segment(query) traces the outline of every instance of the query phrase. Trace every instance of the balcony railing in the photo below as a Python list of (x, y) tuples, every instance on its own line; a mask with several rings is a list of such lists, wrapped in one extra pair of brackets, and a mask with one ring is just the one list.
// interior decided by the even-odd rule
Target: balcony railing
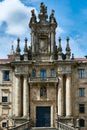
[(29, 82), (58, 82), (58, 78), (56, 77), (30, 77)]

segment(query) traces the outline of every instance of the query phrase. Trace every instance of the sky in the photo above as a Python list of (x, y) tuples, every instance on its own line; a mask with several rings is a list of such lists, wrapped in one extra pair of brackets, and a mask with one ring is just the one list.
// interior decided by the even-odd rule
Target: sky
[(38, 18), (38, 15), (41, 1), (42, 3), (43, 1), (46, 7), (47, 5), (48, 18), (50, 14), (52, 9), (56, 10), (55, 11), (55, 17), (58, 25), (56, 31), (56, 43), (58, 46), (58, 38), (61, 37), (62, 41), (61, 41), (63, 52), (65, 53), (66, 42), (66, 38), (69, 37), (70, 39), (69, 43), (70, 45), (71, 50), (71, 54), (74, 53), (74, 58), (83, 57), (87, 55), (87, 0), (0, 0), (0, 57), (1, 59), (6, 58), (8, 57), (6, 56), (10, 53), (10, 49), (13, 44), (14, 48), (14, 52), (15, 51), (17, 43), (17, 39), (19, 36), (20, 40), (21, 54), (23, 53), (24, 45), (24, 40), (26, 36), (28, 40), (28, 46), (30, 45), (31, 41), (30, 33), (30, 29), (28, 25), (30, 20), (31, 14), (31, 10), (34, 9), (37, 16)]

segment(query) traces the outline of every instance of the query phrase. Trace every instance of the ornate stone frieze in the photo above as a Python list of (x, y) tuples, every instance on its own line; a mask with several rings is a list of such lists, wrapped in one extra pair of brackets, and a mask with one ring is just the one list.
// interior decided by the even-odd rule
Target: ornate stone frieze
[(16, 66), (15, 70), (15, 74), (28, 74), (28, 66), (20, 65), (18, 66)]
[(71, 66), (58, 66), (58, 73), (67, 74), (67, 73), (71, 73)]

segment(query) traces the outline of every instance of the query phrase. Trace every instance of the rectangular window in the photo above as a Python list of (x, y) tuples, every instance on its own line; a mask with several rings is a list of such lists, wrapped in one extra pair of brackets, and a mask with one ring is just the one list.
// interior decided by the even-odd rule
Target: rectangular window
[(46, 70), (40, 70), (40, 75), (41, 79), (45, 79), (46, 77)]
[(83, 88), (79, 88), (79, 96), (81, 97), (85, 96), (85, 89)]
[(36, 70), (34, 68), (32, 71), (32, 77), (36, 77)]
[(9, 81), (9, 71), (3, 71), (3, 80), (5, 81)]
[(79, 78), (84, 78), (84, 69), (79, 69), (78, 72)]
[(6, 122), (3, 122), (2, 125), (2, 127), (6, 127)]
[(53, 69), (51, 69), (51, 77), (55, 77), (55, 70)]
[(7, 96), (2, 96), (2, 102), (7, 102)]
[(79, 112), (81, 113), (85, 113), (85, 104), (79, 104)]

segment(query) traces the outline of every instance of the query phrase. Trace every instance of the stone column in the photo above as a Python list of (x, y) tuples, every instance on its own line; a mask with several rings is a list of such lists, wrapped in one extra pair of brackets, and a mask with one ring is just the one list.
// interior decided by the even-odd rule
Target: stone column
[(66, 116), (71, 116), (72, 112), (71, 111), (71, 77), (72, 76), (68, 75), (66, 77)]
[(51, 35), (51, 53), (53, 53), (54, 46), (55, 42), (55, 34), (54, 30), (52, 30)]
[(16, 80), (15, 91), (14, 89), (15, 95), (14, 99), (15, 101), (15, 106), (14, 104), (15, 110), (14, 108), (15, 112), (15, 116), (21, 116), (21, 85), (20, 76), (18, 75), (16, 76)]
[(59, 78), (58, 93), (58, 116), (63, 116), (63, 94), (62, 96), (63, 92), (63, 79), (62, 74)]
[(28, 85), (27, 76), (24, 76), (23, 89), (23, 116), (27, 116), (29, 112), (29, 90)]
[(31, 37), (32, 49), (33, 54), (35, 50), (34, 49), (34, 32), (33, 30), (31, 34)]

